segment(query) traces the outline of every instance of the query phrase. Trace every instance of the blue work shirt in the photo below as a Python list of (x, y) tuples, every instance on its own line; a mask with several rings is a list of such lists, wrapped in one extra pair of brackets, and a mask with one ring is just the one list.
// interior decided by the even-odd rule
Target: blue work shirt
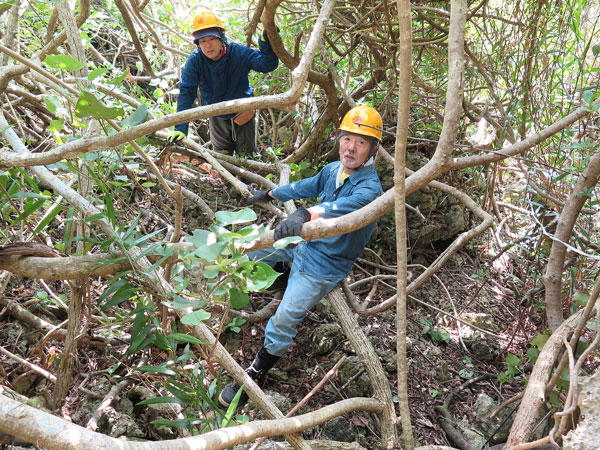
[[(177, 112), (190, 109), (197, 97), (197, 91), (199, 87), (202, 105), (208, 105), (224, 101), (250, 97), (254, 94), (247, 75), (252, 70), (264, 73), (270, 72), (276, 69), (279, 63), (278, 58), (273, 51), (269, 42), (263, 40), (261, 35), (259, 39), (259, 50), (254, 50), (249, 47), (233, 42), (225, 41), (226, 52), (219, 60), (215, 61), (205, 56), (199, 47), (189, 55), (182, 71), (178, 97)], [(188, 123), (175, 125), (174, 130), (188, 134)], [(219, 116), (224, 119), (229, 119), (236, 114), (235, 113)]]
[[(326, 218), (339, 217), (364, 207), (383, 193), (381, 183), (372, 163), (352, 173), (339, 185), (338, 181), (340, 173), (343, 167), (339, 161), (327, 165), (315, 176), (275, 188), (271, 192), (274, 197), (282, 201), (306, 198), (318, 198), (320, 212), (319, 217)], [(335, 279), (341, 279), (349, 274), (356, 259), (361, 255), (375, 228), (375, 221), (359, 229), (343, 235), (303, 242), (299, 243), (296, 252), (299, 257), (294, 257), (294, 264), (301, 260), (303, 267), (298, 268), (303, 272), (324, 278)]]

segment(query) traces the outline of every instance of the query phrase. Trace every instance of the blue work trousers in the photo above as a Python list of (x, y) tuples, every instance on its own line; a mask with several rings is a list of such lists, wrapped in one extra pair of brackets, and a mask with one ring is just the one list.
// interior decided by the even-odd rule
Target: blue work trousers
[(314, 306), (337, 285), (341, 278), (329, 279), (320, 277), (306, 273), (302, 270), (302, 256), (297, 251), (298, 247), (277, 250), (271, 249), (259, 250), (248, 254), (251, 260), (263, 262), (273, 267), (277, 262), (284, 262), (293, 263), (284, 296), (275, 313), (270, 319), (266, 327), (264, 345), (269, 354), (276, 356), (282, 356), (291, 344), (297, 332), (296, 328), (305, 317), (310, 309)]

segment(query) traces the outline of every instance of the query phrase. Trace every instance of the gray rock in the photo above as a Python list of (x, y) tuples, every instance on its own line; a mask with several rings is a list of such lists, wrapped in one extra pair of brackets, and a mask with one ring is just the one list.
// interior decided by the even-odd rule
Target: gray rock
[(463, 337), (463, 341), (465, 345), (476, 358), (482, 361), (495, 361), (503, 355), (502, 349), (497, 341), (488, 335), (480, 332), (475, 332), (467, 337)]
[(475, 449), (479, 449), (483, 448), (484, 443), (485, 439), (480, 432), (473, 430), (469, 422), (464, 419), (462, 419), (456, 423), (465, 438)]
[[(496, 409), (500, 405), (487, 395), (482, 393), (478, 397), (473, 407), (476, 417), (476, 425), (478, 430), (489, 440), (488, 445), (504, 443), (507, 439), (512, 425), (518, 409), (518, 403), (516, 402), (502, 409), (494, 418), (489, 418)], [(535, 431), (531, 436), (531, 440), (537, 440), (548, 434), (549, 430), (549, 422), (544, 408), (539, 412), (538, 421), (538, 425)]]
[(323, 428), (323, 438), (334, 441), (349, 442), (353, 442), (357, 440), (357, 435), (350, 423), (344, 416), (340, 416), (326, 422)]
[(477, 429), (481, 432), (486, 439), (490, 439), (490, 443), (495, 444), (506, 442), (513, 421), (511, 415), (514, 415), (514, 405), (510, 405), (493, 418), (489, 416), (495, 411), (498, 406), (494, 400), (486, 394), (482, 393), (478, 397), (473, 407), (475, 413)]
[(580, 408), (581, 419), (577, 427), (566, 435), (563, 440), (563, 450), (595, 450), (600, 448), (600, 422), (597, 417), (600, 417), (600, 372), (596, 371), (591, 377), (583, 377), (578, 381), (579, 391), (578, 405)]
[(314, 332), (312, 341), (313, 341), (312, 353), (316, 355), (324, 355), (334, 350), (343, 339), (343, 334), (339, 325), (335, 324), (322, 324)]
[[(357, 356), (351, 356), (343, 363), (339, 370), (339, 378), (341, 385), (345, 385), (350, 382), (346, 388), (346, 394), (350, 397), (370, 397), (372, 394), (372, 387), (368, 375), (364, 369), (364, 366)], [(360, 371), (362, 373), (357, 376)]]
[(135, 438), (144, 438), (144, 433), (129, 415), (120, 413), (110, 406), (101, 417), (98, 423), (99, 428), (98, 431), (113, 437), (118, 437), (123, 436)]
[[(268, 391), (264, 391), (270, 399), (284, 415), (291, 410), (293, 406), (293, 402), (289, 399), (281, 394), (275, 391)], [(249, 400), (247, 404), (247, 409), (256, 409), (257, 411), (256, 416), (253, 420), (267, 420), (268, 418), (257, 406), (252, 400)]]
[[(457, 199), (438, 190), (429, 187), (425, 187), (407, 196), (406, 203), (417, 209), (421, 215), (417, 214), (412, 211), (407, 211), (407, 227), (411, 247), (424, 248), (435, 242), (446, 240), (467, 229), (468, 223), (465, 208), (459, 203)], [(417, 170), (427, 163), (429, 159), (423, 154), (416, 152), (408, 152), (406, 156), (406, 166), (412, 170)], [(379, 165), (378, 172), (385, 191), (393, 186), (393, 170), (387, 166)], [(393, 217), (385, 216), (380, 219), (380, 228), (385, 229), (391, 227), (393, 230)]]

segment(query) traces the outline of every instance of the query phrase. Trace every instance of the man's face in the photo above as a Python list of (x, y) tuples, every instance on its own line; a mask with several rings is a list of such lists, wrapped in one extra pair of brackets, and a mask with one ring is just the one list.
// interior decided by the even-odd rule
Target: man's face
[(212, 36), (207, 36), (199, 39), (198, 43), (203, 54), (208, 58), (216, 61), (216, 60), (220, 59), (221, 55), (222, 42), (219, 38)]
[(361, 135), (349, 133), (350, 134), (345, 134), (339, 139), (340, 157), (340, 161), (343, 166), (346, 173), (351, 173), (360, 168), (367, 159), (369, 155), (371, 147), (371, 142), (369, 138)]

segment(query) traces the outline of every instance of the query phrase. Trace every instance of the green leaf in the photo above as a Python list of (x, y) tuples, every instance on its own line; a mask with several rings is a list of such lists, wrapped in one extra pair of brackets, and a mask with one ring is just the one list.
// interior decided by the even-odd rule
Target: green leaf
[(158, 347), (163, 350), (172, 350), (171, 345), (168, 339), (164, 335), (160, 333), (156, 333), (156, 339), (154, 340), (154, 344)]
[(45, 62), (50, 67), (54, 69), (61, 69), (69, 71), (74, 71), (81, 70), (86, 64), (76, 59), (69, 55), (60, 55), (47, 55)]
[(121, 126), (128, 127), (133, 127), (142, 123), (147, 120), (148, 112), (148, 107), (142, 103), (135, 112), (120, 122)]
[(49, 131), (52, 132), (59, 132), (63, 130), (64, 128), (65, 120), (61, 118), (62, 119), (56, 119), (51, 121), (49, 125)]
[(277, 250), (282, 249), (286, 247), (291, 244), (296, 244), (300, 242), (304, 241), (304, 239), (298, 236), (291, 236), (275, 241), (273, 248)]
[(128, 73), (128, 71), (127, 70), (110, 82), (110, 83), (116, 85), (120, 85), (125, 78), (127, 77)]
[(591, 104), (594, 93), (592, 90), (586, 89), (583, 94), (583, 98), (586, 103)]
[(255, 221), (257, 218), (256, 214), (251, 208), (245, 208), (237, 212), (233, 211), (218, 211), (215, 215), (216, 221), (218, 225), (222, 226), (226, 226), (234, 224), (245, 223)]
[(234, 270), (233, 275), (243, 279), (246, 283), (245, 291), (248, 292), (258, 291), (269, 288), (280, 274), (267, 264), (261, 262), (247, 261), (242, 263)]
[(167, 375), (176, 375), (176, 372), (171, 369), (167, 368), (163, 366), (142, 366), (140, 367), (134, 367), (134, 370), (137, 370), (143, 372), (155, 373), (159, 373)]
[[(119, 280), (126, 282), (122, 285), (116, 290), (109, 301), (102, 305), (101, 309), (105, 311), (111, 307), (119, 304), (132, 298), (136, 292), (138, 292), (141, 288), (134, 286), (126, 280)], [(112, 291), (113, 286), (105, 291), (105, 293), (108, 291)], [(99, 298), (98, 303), (102, 302)]]
[(114, 119), (124, 114), (123, 108), (117, 107), (105, 107), (91, 92), (83, 92), (78, 99), (75, 112), (79, 117), (83, 118), (91, 116), (96, 119)]
[(175, 294), (173, 296), (173, 301), (164, 301), (163, 303), (167, 306), (173, 309), (178, 310), (184, 309), (189, 307), (196, 308), (204, 306), (205, 302), (193, 299), (189, 299)]
[(442, 395), (442, 393), (438, 390), (431, 388), (428, 389), (430, 396), (434, 398), (435, 398)]
[(138, 405), (146, 405), (157, 404), (172, 403), (183, 404), (183, 402), (179, 399), (174, 397), (166, 396), (162, 396), (160, 397), (156, 397), (143, 400), (135, 404)]
[(197, 402), (196, 398), (181, 390), (177, 388), (171, 383), (167, 383), (165, 387), (172, 394), (177, 398), (181, 400), (182, 402), (187, 403), (195, 404)]
[(450, 334), (449, 334), (445, 329), (441, 328), (440, 329), (436, 329), (430, 330), (430, 335), (433, 341), (438, 342), (449, 342), (451, 338)]
[(506, 362), (508, 367), (512, 367), (513, 368), (523, 363), (523, 360), (517, 356), (513, 354), (509, 353), (506, 358)]
[(56, 96), (46, 95), (43, 98), (44, 103), (49, 112), (54, 113), (55, 113), (57, 109), (61, 107), (62, 105), (60, 101)]
[(232, 288), (229, 292), (230, 302), (234, 309), (240, 309), (246, 306), (249, 302), (249, 296), (247, 293), (243, 292), (236, 288)]
[(577, 292), (573, 298), (574, 302), (582, 306), (586, 306), (589, 299), (589, 295), (584, 292)]
[(11, 194), (11, 198), (28, 198), (43, 199), (45, 200), (50, 198), (46, 195), (30, 192), (17, 192), (12, 195)]
[(542, 350), (543, 347), (549, 338), (549, 335), (545, 334), (539, 334), (531, 341), (531, 345), (532, 345), (538, 348), (538, 350)]
[(50, 212), (52, 213), (47, 214), (44, 218), (37, 226), (34, 231), (34, 233), (37, 233), (46, 227), (46, 225), (50, 223), (62, 210), (62, 206), (58, 205)]
[(188, 325), (192, 325), (192, 326), (200, 324), (201, 322), (210, 318), (211, 314), (203, 309), (198, 310), (193, 312), (186, 315), (181, 318), (181, 323)]
[(528, 358), (532, 364), (534, 364), (538, 357), (540, 352), (537, 348), (533, 347), (530, 347), (527, 351), (526, 353)]
[(244, 385), (242, 385), (236, 394), (231, 402), (227, 411), (225, 415), (225, 417), (221, 425), (222, 429), (228, 425), (236, 411), (239, 401), (243, 391)]
[(188, 335), (184, 333), (172, 333), (167, 336), (167, 338), (175, 340), (175, 341), (188, 343), (201, 344), (201, 345), (206, 344), (206, 343), (197, 338), (193, 336)]
[(96, 68), (90, 72), (88, 76), (88, 80), (92, 81), (97, 78), (103, 75), (109, 71), (109, 69), (107, 68)]
[(196, 250), (193, 254), (196, 257), (208, 261), (214, 261), (223, 251), (228, 246), (226, 241), (217, 242), (215, 233), (204, 230), (198, 230), (194, 230), (193, 236), (185, 238), (187, 241), (192, 243)]
[(597, 56), (600, 52), (600, 44), (596, 44), (592, 47), (592, 51), (595, 56)]
[(183, 428), (187, 429), (190, 425), (190, 421), (183, 419), (174, 420), (168, 419), (157, 419), (150, 422), (151, 424), (155, 425), (168, 427)]

